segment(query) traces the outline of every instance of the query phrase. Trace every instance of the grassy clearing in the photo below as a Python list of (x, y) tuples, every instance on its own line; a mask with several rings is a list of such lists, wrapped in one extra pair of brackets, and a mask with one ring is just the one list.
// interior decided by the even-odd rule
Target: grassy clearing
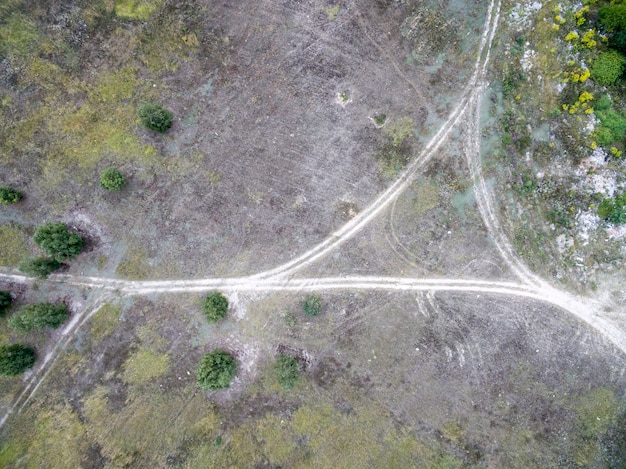
[(153, 379), (164, 375), (170, 369), (170, 361), (167, 354), (159, 354), (143, 347), (141, 347), (128, 358), (124, 365), (124, 370), (122, 376), (123, 381), (129, 384), (142, 384)]
[(15, 224), (7, 224), (3, 225), (0, 225), (0, 245), (2, 248), (0, 251), (0, 265), (14, 267), (23, 259), (28, 256), (30, 251), (29, 246), (29, 238), (22, 226)]
[(148, 263), (146, 253), (140, 248), (132, 248), (128, 250), (123, 261), (118, 266), (115, 273), (125, 278), (139, 280), (149, 278), (151, 274), (152, 269)]

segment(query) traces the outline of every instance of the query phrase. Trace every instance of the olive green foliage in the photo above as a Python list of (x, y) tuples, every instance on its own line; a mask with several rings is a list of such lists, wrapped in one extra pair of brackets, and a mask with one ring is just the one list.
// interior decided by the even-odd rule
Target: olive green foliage
[(209, 390), (213, 391), (229, 387), (230, 383), (236, 375), (238, 362), (234, 359), (232, 355), (226, 352), (216, 349), (209, 353), (205, 354), (201, 361), (196, 373), (197, 381), (198, 386), (203, 390), (207, 391)]
[(8, 322), (8, 326), (19, 332), (25, 333), (34, 329), (57, 328), (68, 319), (68, 312), (67, 307), (63, 304), (54, 304), (45, 302), (36, 304), (28, 305), (23, 308), (11, 317)]
[(226, 297), (218, 292), (213, 292), (208, 294), (204, 302), (204, 313), (208, 322), (213, 324), (223, 318), (226, 314), (228, 309), (228, 301)]
[(51, 273), (60, 268), (64, 264), (53, 258), (40, 257), (36, 258), (28, 258), (21, 261), (18, 266), (18, 269), (25, 274), (39, 278), (44, 279)]
[(11, 345), (4, 345), (0, 346), (0, 375), (11, 376), (19, 375), (34, 365), (36, 358), (35, 352), (32, 348), (19, 344), (13, 344)]
[(4, 316), (10, 307), (12, 303), (13, 300), (10, 292), (6, 291), (0, 291), (0, 316)]
[(626, 191), (625, 191), (613, 198), (604, 199), (598, 206), (597, 212), (600, 217), (610, 222), (617, 224), (621, 224), (626, 223)]
[(5, 205), (9, 205), (18, 202), (22, 197), (22, 193), (9, 186), (0, 186), (0, 203)]
[(173, 122), (173, 114), (169, 111), (158, 104), (154, 103), (144, 103), (139, 108), (137, 112), (143, 125), (150, 130), (151, 130), (161, 133), (165, 133), (171, 126)]
[(278, 382), (282, 388), (288, 390), (293, 388), (297, 383), (299, 376), (299, 366), (296, 358), (285, 354), (281, 354), (277, 357), (274, 369)]
[(595, 132), (595, 137), (598, 143), (602, 146), (607, 146), (614, 142), (621, 141), (626, 131), (626, 119), (613, 108), (610, 98), (604, 94), (596, 101), (594, 108), (594, 112), (601, 124)]
[(600, 8), (598, 12), (600, 24), (607, 30), (615, 30), (626, 29), (626, 4), (612, 4)]
[(37, 228), (34, 235), (33, 239), (35, 243), (45, 250), (47, 254), (59, 261), (72, 258), (78, 255), (81, 251), (83, 247), (83, 238), (79, 235), (69, 231), (66, 225), (62, 223), (47, 223)]
[(597, 82), (604, 85), (610, 85), (616, 82), (623, 72), (626, 59), (618, 52), (613, 50), (609, 50), (602, 53), (592, 62), (590, 70), (592, 79)]
[(105, 189), (109, 191), (118, 191), (122, 189), (126, 184), (126, 180), (124, 176), (120, 171), (115, 168), (109, 168), (100, 173), (100, 186)]
[(309, 295), (305, 300), (302, 307), (304, 312), (307, 316), (312, 316), (310, 317), (316, 316), (320, 313), (322, 306), (321, 300), (319, 296), (315, 295)]

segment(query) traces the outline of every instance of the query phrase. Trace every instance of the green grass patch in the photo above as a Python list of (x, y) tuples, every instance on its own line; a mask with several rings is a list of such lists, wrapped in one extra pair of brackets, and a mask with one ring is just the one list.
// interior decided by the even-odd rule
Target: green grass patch
[(167, 354), (159, 354), (141, 346), (137, 351), (130, 355), (124, 364), (123, 381), (130, 384), (142, 384), (150, 380), (164, 375), (169, 370), (170, 364), (169, 358)]
[(35, 23), (25, 15), (16, 11), (0, 24), (0, 52), (7, 55), (23, 58), (33, 51), (35, 45), (39, 39), (39, 33)]
[(159, 0), (116, 0), (115, 5), (115, 12), (117, 16), (124, 19), (139, 20), (148, 20), (160, 7), (163, 1)]
[(145, 279), (151, 276), (152, 269), (147, 262), (147, 258), (145, 252), (140, 248), (130, 248), (127, 252), (125, 258), (118, 266), (116, 272), (119, 276), (130, 279)]
[(121, 313), (121, 307), (107, 303), (100, 308), (91, 319), (90, 336), (92, 340), (95, 344), (116, 330), (119, 326), (119, 320)]
[(14, 267), (25, 257), (29, 255), (29, 237), (21, 226), (16, 224), (11, 223), (9, 224), (0, 225), (0, 246), (3, 246), (0, 250), (0, 265)]

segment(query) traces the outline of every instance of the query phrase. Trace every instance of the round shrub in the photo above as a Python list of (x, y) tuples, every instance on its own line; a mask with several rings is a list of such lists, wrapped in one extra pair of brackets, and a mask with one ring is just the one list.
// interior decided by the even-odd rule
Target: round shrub
[(296, 358), (285, 354), (281, 354), (277, 357), (274, 369), (277, 379), (281, 387), (287, 390), (291, 389), (296, 385), (299, 378), (299, 366)]
[(68, 312), (67, 307), (63, 304), (54, 304), (45, 302), (36, 304), (28, 305), (23, 308), (11, 317), (8, 322), (8, 326), (19, 332), (26, 333), (34, 329), (57, 328), (68, 319)]
[(126, 185), (126, 180), (124, 176), (120, 171), (115, 168), (109, 168), (100, 173), (100, 186), (105, 189), (109, 191), (119, 191)]
[(13, 376), (19, 375), (34, 365), (36, 358), (35, 352), (32, 348), (19, 344), (14, 344), (10, 345), (4, 345), (0, 346), (0, 375)]
[(40, 257), (38, 258), (28, 258), (21, 261), (18, 266), (19, 270), (24, 273), (38, 278), (45, 279), (51, 273), (60, 268), (63, 264), (55, 259), (44, 257)]
[(228, 301), (226, 297), (218, 292), (211, 292), (206, 298), (204, 304), (204, 312), (208, 322), (213, 324), (223, 318), (226, 314), (228, 309)]
[(616, 51), (612, 50), (608, 50), (607, 52), (603, 52), (592, 62), (590, 70), (592, 79), (598, 83), (605, 85), (613, 85), (623, 73), (626, 58)]
[(83, 247), (83, 238), (79, 235), (69, 231), (66, 225), (62, 223), (47, 223), (38, 227), (35, 232), (33, 239), (36, 244), (45, 250), (47, 254), (59, 261), (72, 258), (79, 254)]
[(138, 109), (137, 113), (143, 125), (150, 130), (161, 133), (165, 133), (172, 125), (173, 121), (173, 114), (169, 111), (158, 104), (154, 103), (144, 103)]
[(10, 292), (6, 291), (0, 291), (0, 316), (4, 316), (10, 307), (12, 303), (13, 299)]
[(205, 354), (201, 361), (196, 373), (197, 381), (198, 386), (205, 391), (209, 390), (213, 391), (229, 387), (230, 383), (235, 378), (238, 362), (228, 353), (217, 349), (209, 353)]
[(15, 203), (19, 201), (22, 197), (22, 193), (10, 187), (6, 186), (0, 186), (0, 203), (7, 205)]
[(321, 300), (319, 296), (315, 295), (309, 295), (305, 300), (303, 304), (303, 311), (306, 315), (311, 317), (316, 316), (320, 313), (322, 306)]

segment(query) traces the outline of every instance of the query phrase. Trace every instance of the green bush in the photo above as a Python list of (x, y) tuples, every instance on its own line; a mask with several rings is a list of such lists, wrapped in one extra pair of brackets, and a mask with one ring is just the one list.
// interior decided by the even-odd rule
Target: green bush
[(316, 316), (320, 313), (322, 306), (321, 300), (319, 296), (315, 295), (309, 295), (305, 300), (302, 307), (305, 314), (306, 315), (311, 317)]
[(598, 206), (597, 212), (600, 217), (610, 222), (617, 224), (621, 224), (626, 223), (626, 191), (612, 199), (604, 199)]
[(0, 186), (0, 203), (7, 205), (15, 203), (19, 201), (22, 197), (22, 193), (10, 187), (6, 186)]
[(595, 110), (595, 116), (600, 120), (600, 125), (596, 132), (596, 141), (602, 146), (606, 146), (614, 142), (622, 140), (626, 131), (626, 119), (611, 107), (605, 110)]
[(598, 14), (600, 24), (607, 30), (615, 30), (626, 29), (626, 4), (614, 4), (605, 6), (599, 9)]
[(152, 130), (160, 133), (164, 133), (172, 126), (173, 120), (173, 114), (169, 111), (158, 104), (154, 103), (144, 103), (139, 108), (137, 112), (143, 125), (150, 130)]
[(204, 313), (209, 323), (214, 323), (218, 321), (223, 318), (226, 314), (228, 309), (228, 299), (218, 292), (212, 292), (207, 295), (204, 304)]
[(6, 291), (0, 291), (0, 316), (4, 316), (10, 307), (12, 303), (13, 299), (10, 292)]
[(11, 317), (8, 322), (8, 326), (19, 332), (26, 333), (34, 329), (56, 328), (66, 321), (69, 315), (67, 308), (64, 304), (54, 304), (45, 302), (36, 304), (28, 305), (23, 308)]
[(605, 85), (611, 85), (615, 83), (622, 74), (624, 69), (624, 65), (626, 60), (618, 51), (610, 50), (600, 54), (593, 62), (590, 69), (592, 79), (598, 83)]
[(105, 189), (109, 191), (119, 191), (126, 185), (126, 180), (124, 176), (120, 171), (115, 168), (109, 168), (100, 173), (100, 186)]
[(21, 261), (18, 266), (18, 269), (25, 274), (39, 278), (44, 279), (51, 273), (60, 268), (63, 264), (55, 259), (43, 257), (37, 258), (28, 258)]
[(205, 391), (209, 390), (213, 391), (229, 387), (230, 383), (235, 378), (238, 362), (228, 353), (217, 349), (204, 355), (198, 368), (196, 374), (198, 386)]
[(38, 245), (45, 250), (47, 254), (59, 261), (72, 258), (79, 254), (83, 247), (83, 238), (79, 235), (69, 231), (65, 224), (61, 223), (46, 223), (36, 229), (33, 240)]
[(296, 358), (285, 354), (281, 354), (277, 357), (274, 369), (277, 379), (281, 387), (287, 390), (291, 389), (296, 385), (299, 378), (299, 366)]
[(19, 344), (14, 344), (10, 345), (4, 345), (0, 346), (0, 375), (13, 376), (19, 375), (34, 365), (36, 358), (35, 352), (32, 348)]

